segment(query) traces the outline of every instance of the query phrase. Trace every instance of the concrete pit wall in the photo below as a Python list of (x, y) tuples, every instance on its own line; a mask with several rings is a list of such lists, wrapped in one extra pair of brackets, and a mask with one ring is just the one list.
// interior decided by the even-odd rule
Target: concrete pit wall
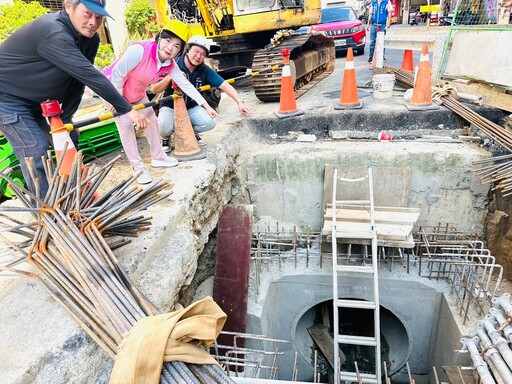
[[(372, 166), (374, 176), (378, 177), (379, 167), (397, 167), (396, 183), (374, 185), (375, 200), (377, 204), (391, 194), (396, 193), (397, 186), (410, 186), (400, 206), (421, 208), (418, 225), (436, 225), (440, 222), (454, 225), (461, 230), (473, 230), (482, 234), (487, 212), (489, 185), (481, 185), (478, 179), (471, 172), (471, 161), (488, 157), (488, 152), (476, 145), (395, 141), (384, 143), (373, 141), (358, 142), (342, 141), (325, 141), (310, 143), (284, 143), (273, 145), (257, 145), (243, 151), (251, 154), (244, 162), (248, 192), (257, 217), (270, 216), (279, 221), (293, 223), (303, 228), (318, 229), (322, 227), (323, 212), (324, 169), (326, 164), (359, 167)], [(410, 178), (403, 173), (401, 169), (410, 169)]]
[[(405, 373), (405, 365), (407, 361), (417, 382), (427, 383), (434, 363), (439, 369), (441, 365), (468, 364), (467, 360), (452, 352), (460, 347), (461, 330), (457, 326), (450, 309), (445, 300), (443, 288), (430, 283), (424, 284), (416, 279), (414, 275), (403, 275), (398, 279), (392, 279), (391, 275), (380, 279), (381, 333), (386, 352), (384, 357), (388, 362), (388, 374), (398, 377)], [(259, 329), (267, 337), (284, 340), (291, 340), (289, 344), (264, 345), (253, 345), (257, 348), (264, 348), (271, 351), (276, 347), (285, 354), (278, 358), (279, 378), (284, 380), (292, 378), (295, 355), (297, 351), (298, 380), (313, 381), (313, 356), (314, 344), (306, 329), (314, 325), (315, 316), (314, 308), (320, 304), (328, 302), (332, 307), (332, 275), (304, 275), (285, 275), (269, 284), (260, 313), (251, 315), (251, 332)], [(339, 280), (339, 298), (346, 298), (372, 300), (372, 284), (370, 279), (351, 276), (342, 276)], [(340, 321), (348, 321), (341, 312)]]
[[(477, 145), (471, 144), (404, 141), (379, 142), (375, 141), (320, 141), (309, 143), (273, 141), (271, 145), (262, 145), (254, 140), (244, 142), (243, 153), (249, 154), (242, 163), (242, 171), (246, 174), (248, 195), (255, 208), (256, 219), (265, 217), (265, 222), (295, 224), (302, 228), (317, 230), (322, 227), (323, 213), (324, 171), (326, 163), (365, 169), (367, 165), (372, 165), (374, 177), (384, 167), (397, 169), (395, 181), (374, 185), (376, 205), (395, 193), (403, 206), (420, 208), (421, 213), (417, 225), (435, 226), (439, 223), (450, 223), (459, 229), (483, 233), (487, 211), (489, 185), (482, 185), (471, 171), (471, 162), (489, 157), (489, 153)], [(381, 279), (381, 306), (391, 313), (388, 319), (392, 373), (402, 374), (407, 360), (418, 381), (428, 382), (433, 364), (440, 365), (460, 364), (464, 359), (452, 352), (460, 347), (461, 332), (445, 300), (446, 287), (429, 285), (410, 275), (400, 275), (395, 272)], [(291, 340), (291, 344), (276, 345), (285, 355), (279, 362), (279, 378), (291, 379), (295, 352), (298, 351), (299, 380), (311, 380), (313, 375), (312, 360), (312, 339), (305, 331), (311, 324), (312, 308), (332, 298), (332, 277), (323, 270), (294, 270), (289, 275), (281, 270), (277, 272), (271, 268), (262, 272), (266, 275), (258, 289), (260, 294), (251, 296), (249, 314), (249, 332), (279, 339)], [(339, 297), (370, 299), (364, 295), (370, 285), (369, 281), (347, 277), (339, 291)]]

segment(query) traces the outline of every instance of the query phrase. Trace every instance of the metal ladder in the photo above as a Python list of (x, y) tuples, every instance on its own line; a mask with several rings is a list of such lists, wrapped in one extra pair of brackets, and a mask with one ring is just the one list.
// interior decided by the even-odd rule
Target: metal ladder
[[(370, 166), (365, 177), (354, 179), (350, 179), (338, 177), (338, 171), (335, 166), (333, 174), (332, 209), (332, 252), (333, 274), (333, 322), (334, 344), (334, 360), (335, 384), (339, 384), (341, 380), (353, 382), (375, 383), (381, 384), (381, 353), (380, 330), (380, 314), (377, 255), (377, 231), (375, 227), (372, 170)], [(359, 373), (356, 365), (355, 372), (341, 371), (339, 353), (339, 344), (346, 344), (375, 347), (375, 374)], [(352, 308), (373, 310), (375, 335), (371, 337), (366, 336), (342, 335), (339, 330), (339, 310), (345, 308)], [(370, 231), (366, 233), (349, 233), (343, 234), (337, 232), (336, 221), (337, 205), (356, 205), (369, 207), (370, 219)], [(371, 276), (373, 280), (373, 301), (339, 299), (338, 290), (338, 274), (343, 272)], [(371, 240), (371, 251), (372, 265), (338, 265), (337, 254), (337, 239), (356, 240)], [(337, 182), (361, 182), (368, 179), (369, 200), (337, 200)]]

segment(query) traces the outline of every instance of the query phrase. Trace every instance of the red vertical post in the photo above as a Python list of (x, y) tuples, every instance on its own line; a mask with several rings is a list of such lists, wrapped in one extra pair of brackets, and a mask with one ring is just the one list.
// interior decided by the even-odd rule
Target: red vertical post
[[(222, 212), (219, 220), (217, 237), (216, 266), (213, 291), (213, 297), (215, 301), (227, 315), (227, 320), (223, 330), (242, 333), (246, 332), (246, 323), (248, 296), (250, 259), (252, 232), (252, 206), (246, 205), (227, 205)], [(233, 345), (233, 336), (220, 335), (217, 341), (223, 345)], [(237, 343), (238, 347), (243, 346), (243, 339), (241, 343)]]

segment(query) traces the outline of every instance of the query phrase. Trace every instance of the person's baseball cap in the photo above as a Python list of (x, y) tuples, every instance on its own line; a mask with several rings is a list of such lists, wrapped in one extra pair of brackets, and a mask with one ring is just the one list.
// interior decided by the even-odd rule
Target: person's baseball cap
[(99, 15), (106, 16), (112, 18), (109, 13), (105, 10), (106, 2), (106, 0), (80, 0), (80, 2), (84, 4), (90, 11)]

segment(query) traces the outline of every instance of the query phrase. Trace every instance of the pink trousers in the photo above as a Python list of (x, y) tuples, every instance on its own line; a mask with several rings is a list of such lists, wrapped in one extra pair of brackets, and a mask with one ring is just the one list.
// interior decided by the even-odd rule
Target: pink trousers
[[(135, 132), (133, 123), (126, 114), (115, 118), (115, 119), (125, 153), (134, 171), (137, 171), (145, 167), (142, 159), (138, 150), (136, 133)], [(143, 131), (149, 144), (150, 148), (151, 159), (160, 160), (164, 159), (167, 155), (162, 151), (161, 139), (159, 131), (157, 117), (152, 107), (149, 107), (138, 111), (142, 114), (151, 122), (151, 126), (149, 126)], [(149, 102), (149, 98), (145, 97), (135, 104), (145, 103)]]

